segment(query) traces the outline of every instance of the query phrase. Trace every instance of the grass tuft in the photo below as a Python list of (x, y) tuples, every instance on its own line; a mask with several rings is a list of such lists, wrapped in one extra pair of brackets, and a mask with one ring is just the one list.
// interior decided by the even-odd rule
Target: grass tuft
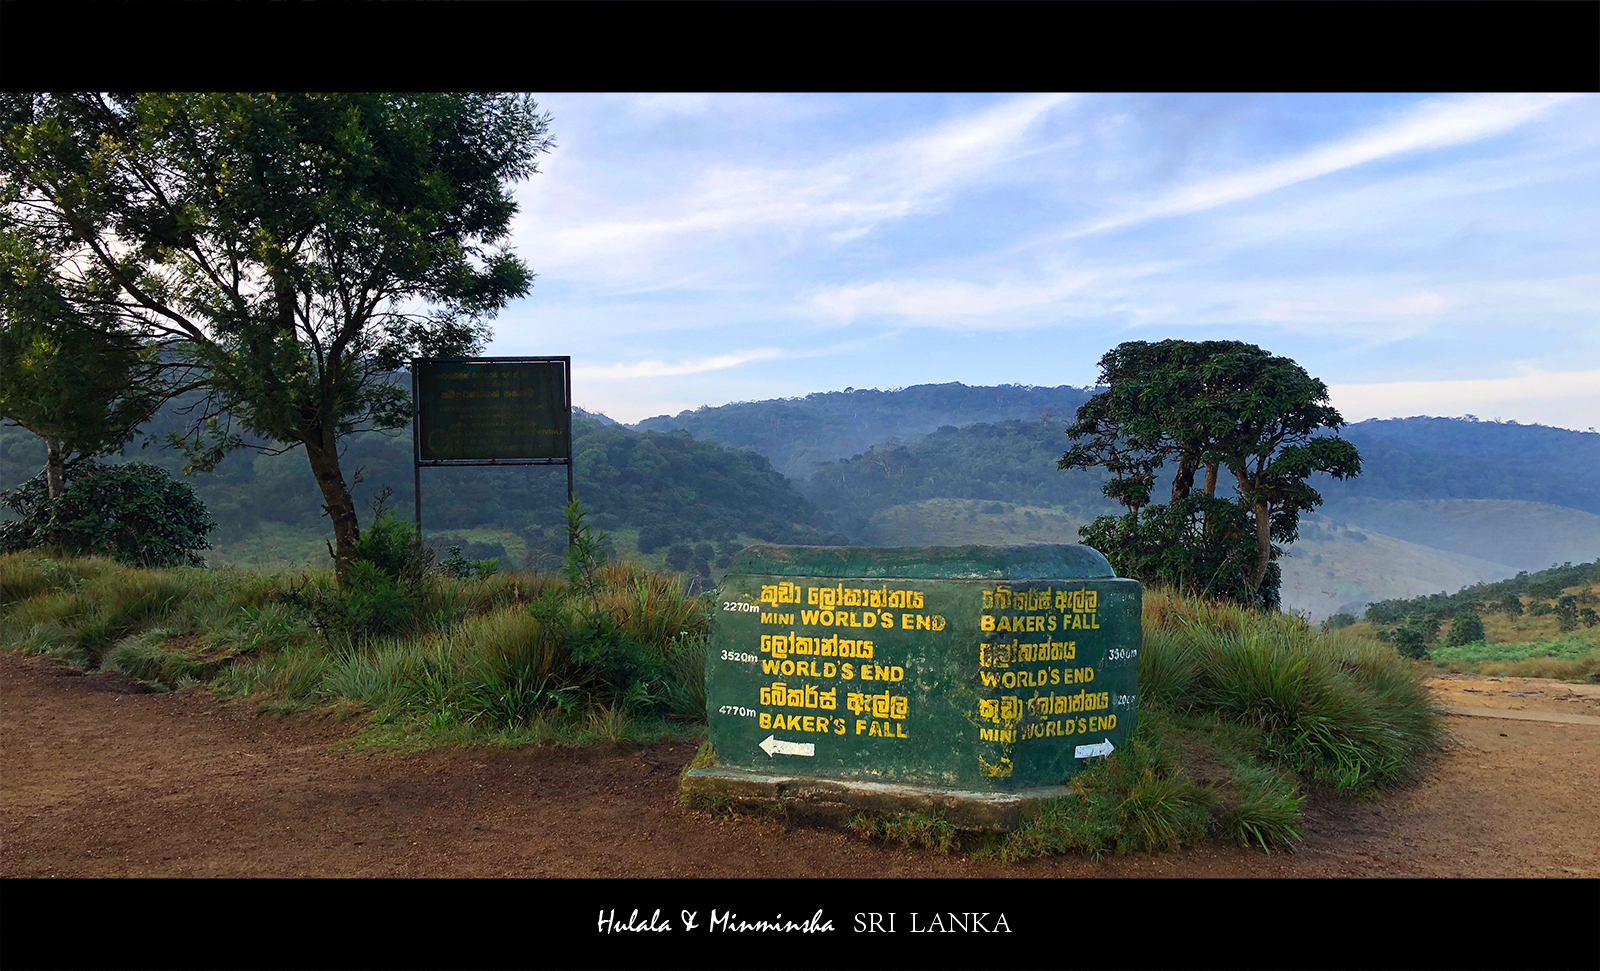
[(847, 827), (857, 835), (865, 839), (897, 844), (907, 848), (918, 848), (947, 855), (958, 849), (960, 845), (959, 835), (953, 824), (941, 817), (919, 813), (902, 813), (890, 815), (875, 813), (857, 813), (848, 820)]

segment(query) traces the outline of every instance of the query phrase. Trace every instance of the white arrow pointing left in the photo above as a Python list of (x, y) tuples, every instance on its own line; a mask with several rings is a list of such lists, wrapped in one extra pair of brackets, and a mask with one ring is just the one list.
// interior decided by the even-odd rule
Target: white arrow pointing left
[(814, 757), (814, 743), (801, 743), (779, 740), (775, 739), (775, 735), (769, 735), (767, 739), (758, 744), (771, 758), (776, 754), (781, 754)]

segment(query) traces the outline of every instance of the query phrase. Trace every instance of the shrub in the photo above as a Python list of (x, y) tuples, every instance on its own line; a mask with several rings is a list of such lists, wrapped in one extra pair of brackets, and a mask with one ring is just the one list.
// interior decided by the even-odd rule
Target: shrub
[(1348, 613), (1336, 613), (1322, 621), (1321, 630), (1327, 632), (1348, 627), (1356, 623), (1356, 617)]
[(1422, 659), (1429, 657), (1426, 634), (1422, 630), (1409, 624), (1396, 629), (1392, 633), (1392, 638), (1396, 648), (1402, 656), (1411, 658)]
[(460, 546), (449, 546), (450, 556), (439, 564), (440, 571), (453, 579), (464, 580), (472, 579), (483, 580), (499, 572), (499, 557), (475, 560), (471, 560), (464, 556)]
[(205, 538), (217, 525), (188, 484), (180, 482), (158, 467), (140, 461), (116, 466), (86, 460), (74, 466), (62, 495), (50, 501), (43, 473), (0, 495), (0, 499), (19, 516), (15, 521), (0, 524), (0, 550), (11, 551), (51, 548), (80, 555), (105, 555), (134, 566), (204, 565), (197, 551), (211, 548)]
[(638, 542), (638, 548), (642, 553), (651, 554), (671, 544), (674, 538), (674, 532), (669, 526), (657, 524), (644, 527), (640, 532)]
[[(1196, 492), (1169, 504), (1148, 506), (1137, 515), (1102, 516), (1078, 530), (1083, 542), (1104, 554), (1119, 575), (1174, 588), (1191, 595), (1234, 602), (1267, 610), (1276, 610), (1280, 604), (1281, 566), (1271, 561), (1259, 586), (1249, 583), (1249, 573), (1258, 555), (1253, 515), (1235, 503)], [(1279, 556), (1278, 547), (1272, 547), (1272, 558)]]
[(694, 554), (690, 546), (681, 543), (672, 546), (667, 550), (665, 562), (667, 567), (675, 571), (687, 571), (693, 562)]
[(360, 535), (354, 547), (357, 560), (371, 564), (382, 575), (413, 590), (420, 586), (433, 565), (433, 552), (420, 538), (414, 524), (405, 523), (390, 510), (384, 509), (380, 498), (372, 522)]
[(1446, 646), (1456, 647), (1477, 641), (1484, 640), (1486, 635), (1481, 617), (1475, 613), (1463, 613), (1456, 618), (1446, 639)]
[[(1346, 631), (1321, 634), (1297, 626), (1291, 618), (1173, 596), (1170, 592), (1152, 588), (1145, 593), (1143, 643), (1140, 655), (1140, 729), (1162, 708), (1187, 716), (1213, 715), (1259, 732), (1261, 751), (1272, 763), (1338, 789), (1362, 790), (1403, 781), (1417, 769), (1421, 755), (1435, 747), (1441, 730), (1438, 716), (1411, 667), (1387, 648)], [(1410, 636), (1421, 650), (1419, 630), (1401, 627), (1396, 638)]]

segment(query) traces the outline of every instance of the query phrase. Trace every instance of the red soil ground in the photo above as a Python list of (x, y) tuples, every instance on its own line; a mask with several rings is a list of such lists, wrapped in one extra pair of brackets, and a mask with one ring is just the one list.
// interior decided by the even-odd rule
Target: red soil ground
[(1050, 859), (1017, 866), (870, 844), (846, 833), (693, 813), (675, 803), (678, 774), (694, 753), (693, 744), (606, 748), (439, 749), (417, 754), (370, 754), (347, 746), (358, 725), (331, 717), (260, 715), (250, 706), (220, 702), (200, 688), (153, 695), (114, 675), (78, 675), (49, 661), (0, 650), (0, 877), (1075, 877), (1600, 877), (1600, 693), (1558, 683), (1454, 677), (1435, 682), (1442, 702), (1466, 712), (1447, 719), (1453, 739), (1422, 785), (1372, 802), (1315, 797), (1308, 805), (1305, 840), (1296, 853), (1270, 855), (1222, 844), (1158, 856)]

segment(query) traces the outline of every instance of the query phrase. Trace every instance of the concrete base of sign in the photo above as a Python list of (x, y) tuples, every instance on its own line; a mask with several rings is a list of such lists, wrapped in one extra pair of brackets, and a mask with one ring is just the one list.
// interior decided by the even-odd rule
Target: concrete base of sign
[(724, 805), (739, 811), (759, 811), (782, 808), (795, 818), (840, 825), (859, 812), (890, 814), (918, 813), (942, 817), (960, 830), (1002, 832), (1016, 829), (1049, 800), (1070, 794), (1067, 786), (1038, 787), (1008, 792), (986, 792), (855, 780), (827, 779), (763, 773), (744, 769), (711, 767), (687, 770), (681, 782), (681, 794), (692, 803)]

